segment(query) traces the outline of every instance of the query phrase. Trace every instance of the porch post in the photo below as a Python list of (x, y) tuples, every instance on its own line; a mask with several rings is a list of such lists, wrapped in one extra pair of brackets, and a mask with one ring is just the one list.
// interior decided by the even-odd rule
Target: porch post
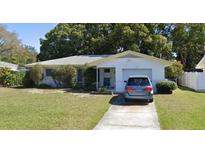
[(98, 81), (99, 83), (98, 78), (98, 67), (96, 65), (96, 89), (98, 92)]

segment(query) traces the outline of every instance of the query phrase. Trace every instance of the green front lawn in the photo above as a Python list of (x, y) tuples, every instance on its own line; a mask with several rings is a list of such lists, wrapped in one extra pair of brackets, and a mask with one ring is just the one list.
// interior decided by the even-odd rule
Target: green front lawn
[(109, 107), (109, 103), (108, 103), (112, 96), (96, 96), (88, 94), (84, 96), (78, 95), (80, 94), (75, 95), (68, 93), (60, 93), (53, 90), (49, 90), (44, 93), (28, 92), (31, 90), (23, 89), (0, 88), (0, 129), (21, 129), (42, 130), (53, 129), (51, 130), (60, 129), (92, 129), (98, 122)]
[[(22, 89), (0, 88), (0, 129), (31, 129), (44, 130), (53, 129), (51, 130), (60, 129), (93, 129), (95, 126), (109, 107), (109, 102), (112, 96), (103, 96), (84, 94), (83, 95), (67, 93), (60, 93), (54, 90), (44, 90), (38, 93), (38, 90)], [(169, 95), (155, 95), (155, 101), (159, 118), (161, 129), (205, 129), (205, 93), (199, 93), (183, 88), (175, 90), (173, 94)]]
[(183, 129), (189, 130), (192, 129), (205, 129), (205, 93), (201, 93), (195, 92), (185, 88), (180, 88), (182, 89), (177, 89), (173, 94), (169, 95), (156, 95), (155, 97), (155, 101), (159, 118), (161, 129), (176, 129), (174, 130)]

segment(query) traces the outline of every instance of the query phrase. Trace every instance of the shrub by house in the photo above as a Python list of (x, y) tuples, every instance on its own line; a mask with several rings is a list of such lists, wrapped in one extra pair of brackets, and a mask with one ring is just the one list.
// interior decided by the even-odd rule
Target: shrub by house
[(76, 84), (76, 79), (77, 71), (75, 67), (73, 66), (68, 65), (64, 66), (59, 66), (54, 69), (53, 70), (52, 76), (58, 88), (59, 87), (64, 87), (73, 88)]
[(183, 71), (183, 66), (180, 62), (176, 61), (177, 62), (173, 62), (173, 64), (165, 68), (165, 77), (169, 79), (173, 80), (177, 82), (177, 78), (181, 75), (182, 75)]
[(0, 68), (0, 84), (5, 87), (18, 86), (23, 85), (23, 81), (25, 74), (24, 72), (15, 72), (11, 70), (8, 68)]
[(39, 83), (39, 81), (43, 80), (44, 74), (44, 69), (42, 65), (38, 64), (34, 65), (30, 70), (30, 77), (35, 84), (38, 85)]
[(167, 94), (173, 93), (171, 92), (177, 88), (177, 84), (175, 82), (167, 80), (164, 80), (162, 81), (157, 82), (156, 86), (157, 90), (158, 93)]

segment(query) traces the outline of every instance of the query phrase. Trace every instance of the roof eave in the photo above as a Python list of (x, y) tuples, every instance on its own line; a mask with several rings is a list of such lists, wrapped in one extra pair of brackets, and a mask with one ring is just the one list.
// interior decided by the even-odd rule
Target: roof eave
[(121, 53), (119, 53), (115, 55), (110, 56), (106, 58), (94, 61), (95, 62), (88, 63), (88, 66), (96, 66), (102, 63), (110, 61), (120, 57), (124, 56), (128, 54), (136, 55), (137, 56), (141, 56), (141, 58), (145, 58), (158, 61), (159, 62), (165, 66), (169, 66), (172, 65), (172, 62), (168, 61), (169, 60), (160, 59), (156, 57), (147, 55), (140, 53), (139, 53), (132, 51), (129, 50)]
[[(82, 66), (86, 64), (42, 64), (38, 63), (41, 65), (45, 67), (50, 67), (63, 66), (67, 65), (78, 66)], [(38, 64), (27, 64), (29, 65), (25, 65), (25, 67), (30, 68)]]

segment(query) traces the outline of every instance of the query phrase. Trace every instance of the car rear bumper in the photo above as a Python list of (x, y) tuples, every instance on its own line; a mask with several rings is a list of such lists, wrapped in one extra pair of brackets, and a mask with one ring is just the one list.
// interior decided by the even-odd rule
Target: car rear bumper
[(153, 95), (129, 95), (128, 93), (124, 93), (124, 98), (127, 99), (136, 99), (145, 100), (149, 100), (153, 99)]

